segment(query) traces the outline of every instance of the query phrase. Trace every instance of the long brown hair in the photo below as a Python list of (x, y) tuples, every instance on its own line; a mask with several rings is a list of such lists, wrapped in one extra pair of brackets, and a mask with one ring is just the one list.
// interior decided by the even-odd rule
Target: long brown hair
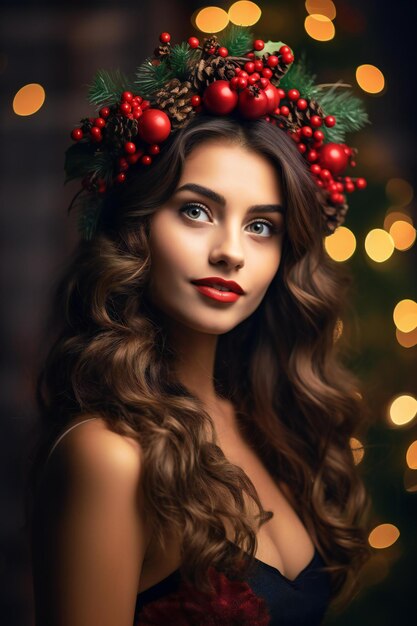
[[(179, 181), (184, 161), (194, 147), (207, 139), (231, 140), (265, 156), (272, 162), (281, 180), (286, 208), (286, 228), (280, 266), (258, 309), (231, 331), (219, 337), (214, 372), (216, 391), (234, 404), (240, 423), (272, 476), (288, 484), (296, 509), (331, 571), (333, 606), (345, 607), (357, 591), (360, 570), (370, 556), (366, 524), (371, 502), (353, 458), (350, 439), (363, 431), (366, 415), (357, 379), (342, 362), (341, 350), (349, 326), (347, 317), (351, 277), (348, 271), (325, 253), (321, 211), (315, 185), (302, 156), (286, 133), (263, 120), (250, 121), (199, 115), (172, 135), (151, 167), (138, 167), (126, 185), (108, 194), (96, 237), (91, 242), (80, 241), (57, 285), (50, 323), (55, 332), (36, 381), (41, 434), (34, 459), (33, 475), (35, 484), (53, 440), (76, 415), (101, 415), (113, 431), (138, 438), (144, 453), (143, 489), (154, 538), (164, 548), (167, 532), (174, 528), (181, 540), (182, 576), (204, 591), (210, 588), (205, 572), (210, 564), (243, 576), (242, 563), (228, 549), (224, 519), (234, 527), (236, 544), (250, 556), (249, 567), (257, 547), (256, 530), (273, 515), (264, 510), (253, 485), (242, 469), (229, 463), (216, 443), (213, 423), (200, 400), (175, 379), (173, 364), (175, 355), (168, 343), (163, 320), (146, 295), (152, 265), (148, 244), (151, 215), (171, 197)], [(242, 495), (245, 491), (259, 508), (259, 515), (252, 516)], [(335, 335), (342, 321), (345, 327), (342, 338)]]

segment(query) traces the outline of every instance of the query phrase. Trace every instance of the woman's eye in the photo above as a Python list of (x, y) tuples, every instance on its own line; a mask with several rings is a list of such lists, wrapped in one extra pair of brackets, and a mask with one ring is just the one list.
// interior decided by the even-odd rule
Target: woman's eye
[(181, 213), (185, 212), (184, 213), (193, 211), (194, 213), (193, 217), (191, 219), (195, 220), (193, 221), (199, 221), (194, 219), (194, 218), (199, 216), (203, 210), (203, 212), (208, 216), (208, 212), (205, 206), (198, 203), (190, 203), (185, 205), (180, 209)]
[[(180, 213), (185, 213), (194, 221), (201, 221), (194, 218), (197, 218), (204, 212), (205, 215), (209, 215), (208, 209), (203, 205), (199, 203), (192, 202), (185, 205), (180, 209)], [(279, 232), (279, 229), (271, 222), (267, 220), (262, 219), (258, 219), (250, 223), (249, 226), (256, 224), (261, 224), (261, 229), (254, 233), (268, 238), (268, 234), (264, 235), (266, 226), (270, 229), (270, 236), (271, 236)], [(193, 216), (190, 215), (193, 210)]]

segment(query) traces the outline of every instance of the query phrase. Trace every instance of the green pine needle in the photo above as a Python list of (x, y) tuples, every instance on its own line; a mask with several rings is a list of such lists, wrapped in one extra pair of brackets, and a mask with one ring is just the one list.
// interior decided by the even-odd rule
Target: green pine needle
[(217, 33), (218, 41), (222, 46), (226, 47), (230, 56), (235, 56), (240, 57), (246, 55), (246, 53), (252, 50), (254, 37), (252, 33), (248, 27), (236, 25), (231, 22), (230, 21), (226, 28), (222, 32)]
[(107, 104), (113, 103), (119, 100), (123, 91), (127, 90), (131, 90), (131, 86), (125, 75), (118, 69), (112, 72), (101, 69), (96, 74), (91, 85), (89, 87), (88, 98), (91, 104), (101, 107)]
[(97, 229), (100, 214), (100, 210), (102, 203), (102, 198), (95, 198), (88, 196), (83, 198), (75, 205), (78, 213), (78, 225), (77, 223), (78, 230), (84, 240), (90, 241), (93, 237)]
[(154, 97), (154, 93), (162, 88), (166, 82), (175, 77), (175, 74), (164, 59), (159, 65), (153, 65), (152, 63), (153, 57), (149, 57), (136, 69), (136, 77), (134, 82), (136, 89), (141, 96), (152, 101)]
[(285, 75), (280, 79), (279, 87), (287, 91), (290, 89), (295, 88), (299, 91), (301, 96), (307, 99), (316, 98), (319, 91), (314, 83), (315, 81), (316, 75), (312, 74), (310, 69), (308, 68), (308, 64), (305, 53), (304, 51), (300, 56), (300, 60), (293, 63), (290, 67)]
[(181, 44), (177, 44), (171, 48), (171, 51), (169, 57), (169, 64), (172, 71), (175, 76), (182, 81), (188, 80), (191, 68), (201, 56), (201, 51), (190, 48), (188, 42), (181, 42)]
[(352, 86), (339, 82), (329, 86), (331, 87), (317, 85), (318, 93), (317, 98), (326, 115), (332, 115), (336, 118), (336, 122), (335, 126), (329, 128), (324, 126), (322, 129), (325, 136), (325, 141), (329, 141), (337, 143), (344, 142), (346, 133), (357, 131), (365, 125), (370, 123), (368, 115), (361, 99), (353, 95), (346, 87), (350, 88)]

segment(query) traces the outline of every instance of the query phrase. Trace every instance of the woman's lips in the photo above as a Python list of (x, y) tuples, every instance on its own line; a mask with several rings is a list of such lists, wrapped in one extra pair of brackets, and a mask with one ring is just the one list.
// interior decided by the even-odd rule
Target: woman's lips
[(235, 292), (231, 291), (221, 291), (213, 287), (206, 285), (197, 285), (193, 283), (195, 287), (199, 292), (208, 297), (215, 300), (228, 303), (237, 301), (241, 296)]

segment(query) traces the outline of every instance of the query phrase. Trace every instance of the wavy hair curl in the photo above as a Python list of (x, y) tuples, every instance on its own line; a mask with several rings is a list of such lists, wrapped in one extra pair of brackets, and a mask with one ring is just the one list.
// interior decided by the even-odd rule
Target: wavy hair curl
[[(263, 155), (272, 162), (281, 181), (286, 208), (286, 228), (280, 266), (256, 312), (218, 340), (214, 375), (216, 392), (233, 403), (241, 426), (272, 477), (288, 485), (293, 505), (327, 564), (326, 569), (331, 573), (333, 608), (342, 610), (358, 591), (359, 572), (371, 554), (367, 540), (370, 499), (355, 464), (350, 441), (353, 436), (363, 435), (367, 415), (357, 379), (343, 362), (342, 346), (347, 347), (349, 291), (353, 280), (348, 270), (332, 260), (324, 250), (323, 219), (315, 184), (302, 157), (288, 134), (262, 120), (246, 121), (200, 114), (171, 136), (151, 167), (135, 171), (127, 185), (108, 194), (95, 239), (78, 243), (55, 289), (46, 352), (37, 375), (36, 392), (40, 429), (32, 476), (36, 485), (52, 442), (75, 416), (100, 415), (114, 432), (137, 438), (144, 453), (143, 489), (154, 538), (164, 549), (168, 532), (177, 532), (181, 547), (181, 574), (203, 591), (211, 589), (205, 572), (211, 564), (239, 577), (244, 576), (243, 561), (230, 552), (224, 523), (233, 526), (235, 544), (248, 555), (250, 568), (257, 548), (256, 530), (274, 515), (264, 510), (252, 483), (242, 469), (229, 462), (216, 442), (214, 424), (199, 399), (175, 379), (173, 364), (176, 357), (168, 342), (163, 319), (146, 294), (153, 265), (148, 244), (152, 214), (171, 197), (179, 181), (184, 162), (194, 147), (208, 140), (229, 140)], [(246, 493), (256, 504), (260, 513), (253, 517), (242, 494)], [(341, 321), (344, 330), (342, 339), (335, 337)]]

